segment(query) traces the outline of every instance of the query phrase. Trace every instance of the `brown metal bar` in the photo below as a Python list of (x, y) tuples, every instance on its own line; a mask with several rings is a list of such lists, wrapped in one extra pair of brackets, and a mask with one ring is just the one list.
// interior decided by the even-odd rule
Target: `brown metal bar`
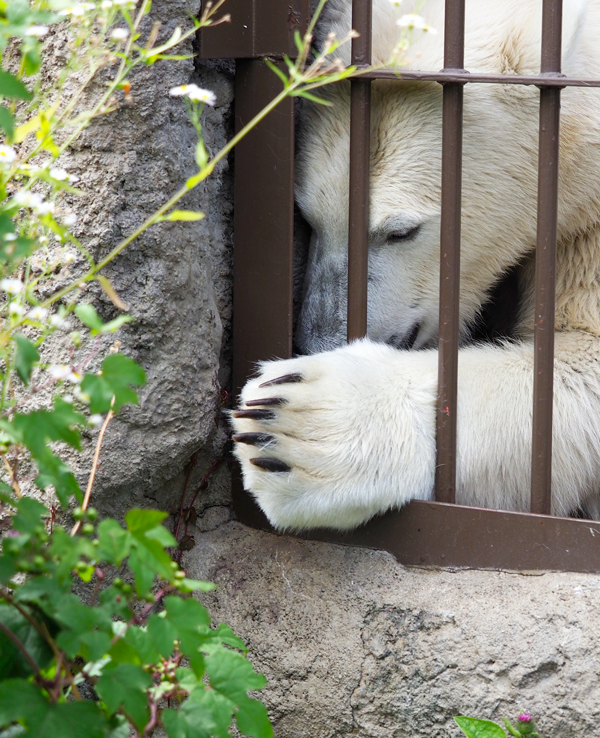
[(323, 530), (311, 532), (302, 537), (346, 545), (366, 547), (390, 552), (404, 565), (475, 568), (479, 569), (544, 570), (583, 572), (596, 572), (600, 570), (600, 522), (493, 510), (414, 500), (399, 511), (392, 511), (376, 518), (360, 528), (347, 534)]
[[(370, 80), (359, 79), (351, 81), (350, 132), (349, 214), (347, 337), (349, 341), (364, 337), (367, 332), (367, 296), (369, 221), (370, 124), (371, 86)], [(372, 0), (353, 0), (352, 11), (352, 26), (360, 35), (352, 41), (352, 64), (359, 66), (369, 65), (371, 60), (371, 50)]]
[[(552, 426), (554, 348), (556, 247), (557, 235), (560, 102), (560, 89), (545, 88), (540, 91), (538, 198), (535, 292), (533, 425), (531, 508), (532, 513), (551, 514)], [(561, 69), (561, 50), (562, 0), (544, 0), (543, 9), (541, 73), (559, 73)]]
[[(453, 82), (444, 84), (443, 101), (440, 263), (439, 353), (438, 374), (436, 498), (440, 502), (454, 503), (455, 498), (457, 427), (457, 399), (459, 324), (461, 208), (462, 166), (463, 84)], [(462, 71), (464, 64), (464, 44), (465, 0), (446, 0), (445, 15), (444, 59), (445, 70)]]
[(392, 69), (382, 69), (363, 73), (360, 78), (373, 80), (377, 79), (394, 80), (399, 82), (406, 81), (435, 81), (443, 84), (449, 82), (520, 85), (536, 86), (541, 88), (548, 87), (588, 87), (592, 88), (600, 87), (600, 79), (572, 78), (557, 74), (542, 76), (491, 75), (487, 74), (451, 71), (406, 71), (398, 72)]
[[(291, 357), (292, 347), (292, 326), (294, 183), (294, 106), (292, 98), (287, 98), (238, 144), (235, 150), (234, 219), (233, 354), (233, 390), (236, 395), (253, 371), (257, 361), (266, 359)], [(237, 131), (278, 94), (281, 87), (279, 79), (259, 60), (238, 60), (236, 66), (235, 111)], [(264, 524), (264, 517), (238, 479), (233, 486), (234, 511), (241, 520), (251, 525)]]
[(281, 58), (285, 54), (294, 57), (297, 52), (293, 37), (295, 30), (303, 32), (307, 25), (310, 11), (310, 0), (289, 0), (285, 2), (278, 0), (227, 0), (221, 12), (216, 15), (216, 19), (225, 15), (230, 15), (230, 22), (199, 30), (199, 57), (204, 59), (215, 58), (255, 58), (270, 56)]

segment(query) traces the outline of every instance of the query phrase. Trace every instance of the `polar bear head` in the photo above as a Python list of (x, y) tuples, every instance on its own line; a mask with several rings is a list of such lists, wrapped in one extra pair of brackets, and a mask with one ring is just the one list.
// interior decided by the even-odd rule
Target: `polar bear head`
[[(442, 88), (435, 83), (377, 81), (372, 86), (368, 337), (402, 347), (435, 344), (438, 320)], [(536, 228), (538, 106), (539, 92), (533, 87), (472, 84), (465, 88), (461, 284), (461, 322), (464, 330), (475, 319), (488, 292), (505, 271), (534, 249)], [(342, 83), (324, 92), (331, 106), (305, 105), (300, 122), (296, 194), (300, 209), (313, 230), (305, 281), (305, 288), (296, 341), (301, 351), (312, 352), (335, 347), (345, 342), (346, 324), (349, 149), (349, 83)], [(538, 0), (467, 0), (465, 65), (470, 71), (510, 74), (538, 74), (540, 54), (541, 4)], [(571, 88), (563, 93), (559, 239), (598, 220), (600, 187), (599, 92)], [(600, 51), (596, 50), (600, 24), (600, 0), (565, 0), (563, 28), (563, 71), (569, 76), (600, 77)], [(443, 0), (429, 0), (422, 12), (439, 33), (419, 35), (409, 49), (405, 69), (440, 70), (443, 65)], [(373, 27), (373, 63), (385, 63), (397, 39), (396, 10), (390, 0), (374, 0)], [(350, 0), (331, 0), (320, 27), (321, 35), (333, 31), (341, 37), (350, 29)], [(410, 0), (405, 1), (401, 12), (411, 12)]]

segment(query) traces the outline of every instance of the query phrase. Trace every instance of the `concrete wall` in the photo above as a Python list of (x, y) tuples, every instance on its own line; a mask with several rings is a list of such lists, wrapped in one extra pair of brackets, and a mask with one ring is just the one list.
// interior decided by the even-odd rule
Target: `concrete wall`
[[(215, 580), (220, 590), (206, 599), (216, 619), (228, 621), (250, 645), (252, 660), (270, 679), (264, 694), (279, 738), (410, 738), (459, 736), (451, 716), (464, 713), (495, 719), (528, 709), (537, 716), (544, 738), (597, 735), (600, 701), (597, 672), (600, 656), (595, 634), (600, 631), (600, 582), (598, 576), (406, 569), (384, 553), (305, 541), (258, 532), (231, 521), (227, 464), (223, 464), (197, 500), (198, 525), (189, 527), (197, 544), (183, 559), (191, 575)], [(227, 162), (184, 204), (207, 212), (204, 222), (157, 225), (116, 261), (107, 274), (138, 320), (122, 331), (123, 349), (141, 361), (150, 376), (139, 408), (129, 409), (109, 427), (99, 478), (99, 506), (115, 515), (136, 504), (172, 509), (178, 504), (191, 454), (201, 449), (189, 488), (192, 493), (211, 463), (225, 453), (226, 433), (218, 411), (219, 386), (227, 386), (229, 372), (232, 182)], [(80, 235), (99, 253), (105, 253), (193, 173), (194, 135), (181, 101), (167, 96), (169, 87), (192, 81), (215, 91), (219, 104), (206, 112), (205, 126), (208, 148), (215, 152), (231, 133), (232, 65), (189, 61), (147, 67), (133, 77), (132, 102), (92, 128), (64, 163), (81, 178), (86, 214), (80, 221)], [(162, 21), (164, 37), (198, 8), (181, 0), (158, 0), (151, 17)], [(107, 319), (115, 310), (99, 292), (94, 299)]]

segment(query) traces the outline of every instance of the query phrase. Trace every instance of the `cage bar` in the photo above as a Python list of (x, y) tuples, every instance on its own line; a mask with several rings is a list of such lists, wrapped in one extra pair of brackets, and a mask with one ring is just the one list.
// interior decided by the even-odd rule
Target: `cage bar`
[[(531, 489), (531, 513), (551, 514), (552, 432), (554, 347), (555, 330), (556, 254), (558, 203), (559, 128), (560, 123), (560, 87), (540, 89), (537, 235), (535, 273), (534, 373), (532, 468)], [(561, 73), (562, 0), (544, 0), (543, 7), (541, 64), (541, 75), (557, 75)]]
[[(348, 257), (347, 336), (348, 342), (363, 337), (367, 334), (368, 249), (369, 235), (369, 195), (371, 84), (370, 80), (355, 79), (351, 81), (350, 126), (349, 218)], [(353, 0), (352, 9), (352, 26), (360, 35), (352, 41), (352, 65), (367, 66), (371, 63), (372, 0)]]
[[(455, 503), (457, 428), (457, 399), (459, 324), (461, 204), (462, 169), (463, 82), (451, 82), (444, 84), (443, 102), (440, 265), (439, 349), (438, 380), (436, 490), (436, 499), (441, 502)], [(464, 71), (465, 0), (445, 0), (444, 70)]]

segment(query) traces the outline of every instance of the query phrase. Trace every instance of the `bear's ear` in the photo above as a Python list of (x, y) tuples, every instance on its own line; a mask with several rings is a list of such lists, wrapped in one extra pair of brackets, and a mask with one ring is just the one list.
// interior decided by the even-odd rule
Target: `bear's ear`
[(563, 65), (568, 65), (571, 56), (576, 52), (578, 44), (579, 36), (584, 24), (588, 6), (588, 0), (564, 0), (563, 7), (563, 24), (562, 33)]

